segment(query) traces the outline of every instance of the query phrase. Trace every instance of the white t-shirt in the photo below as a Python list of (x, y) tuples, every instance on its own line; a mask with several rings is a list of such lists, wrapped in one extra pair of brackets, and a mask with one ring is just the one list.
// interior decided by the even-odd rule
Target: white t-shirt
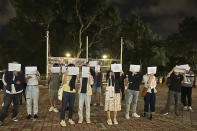
[(31, 76), (31, 78), (27, 80), (27, 85), (34, 86), (38, 85), (39, 83), (38, 84), (38, 80), (37, 76), (41, 75), (38, 73), (36, 74), (26, 74), (26, 78), (29, 76)]

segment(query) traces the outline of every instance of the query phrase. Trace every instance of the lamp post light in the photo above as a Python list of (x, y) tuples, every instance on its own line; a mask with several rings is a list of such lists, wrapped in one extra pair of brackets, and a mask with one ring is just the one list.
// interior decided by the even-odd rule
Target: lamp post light
[(103, 59), (107, 59), (107, 55), (103, 55), (102, 57)]
[(71, 57), (71, 54), (70, 53), (66, 53), (65, 56), (67, 57)]

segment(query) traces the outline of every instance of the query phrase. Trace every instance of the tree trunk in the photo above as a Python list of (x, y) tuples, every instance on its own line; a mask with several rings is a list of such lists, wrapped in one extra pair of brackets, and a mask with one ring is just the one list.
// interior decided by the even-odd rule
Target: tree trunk
[(82, 50), (82, 33), (83, 25), (82, 25), (79, 31), (79, 47), (76, 57), (79, 58), (81, 54)]

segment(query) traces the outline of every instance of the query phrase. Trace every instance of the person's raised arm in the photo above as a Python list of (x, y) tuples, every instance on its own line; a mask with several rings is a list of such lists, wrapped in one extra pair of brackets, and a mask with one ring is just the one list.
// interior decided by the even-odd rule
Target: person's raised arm
[(168, 72), (167, 78), (169, 78), (176, 68), (175, 66), (169, 73)]
[(186, 82), (187, 82), (186, 73), (186, 72), (185, 70), (183, 77), (184, 78), (183, 81)]

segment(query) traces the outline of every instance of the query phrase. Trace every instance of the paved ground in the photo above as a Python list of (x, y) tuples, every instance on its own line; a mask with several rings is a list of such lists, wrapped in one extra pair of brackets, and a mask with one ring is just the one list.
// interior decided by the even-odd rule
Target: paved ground
[[(173, 113), (173, 105), (172, 107), (172, 111), (171, 115), (167, 116), (162, 116), (162, 113), (164, 113), (164, 108), (166, 103), (167, 95), (167, 91), (168, 91), (167, 87), (159, 85), (158, 90), (156, 108), (156, 113), (152, 121), (151, 121), (146, 118), (132, 118), (129, 120), (124, 119), (125, 104), (125, 100), (122, 104), (122, 111), (118, 113), (118, 117), (119, 125), (108, 126), (106, 122), (106, 112), (104, 112), (104, 107), (96, 106), (91, 107), (91, 117), (92, 123), (88, 124), (82, 123), (84, 124), (69, 125), (63, 129), (59, 124), (59, 119), (60, 113), (49, 112), (48, 89), (46, 88), (40, 88), (39, 114), (39, 119), (35, 121), (31, 120), (26, 120), (26, 110), (25, 103), (19, 107), (19, 113), (18, 117), (20, 122), (12, 122), (10, 118), (10, 113), (6, 120), (4, 125), (0, 127), (0, 131), (32, 131), (30, 130), (37, 131), (41, 130), (44, 131), (76, 131), (74, 130), (81, 131), (95, 131), (99, 130), (124, 131), (137, 131), (137, 130), (141, 131), (145, 130), (164, 131), (184, 131), (197, 130), (197, 88), (193, 88), (193, 108), (195, 112), (191, 113), (187, 111), (182, 111), (180, 106), (180, 111), (181, 117), (176, 117)], [(137, 110), (138, 114), (142, 115), (143, 111), (143, 99), (140, 95)], [(77, 110), (78, 96), (75, 102), (75, 111), (73, 119), (77, 124), (78, 119)], [(0, 103), (2, 103), (2, 91), (0, 94)], [(58, 105), (59, 109), (60, 109), (60, 104)], [(11, 111), (11, 106), (9, 111)]]

